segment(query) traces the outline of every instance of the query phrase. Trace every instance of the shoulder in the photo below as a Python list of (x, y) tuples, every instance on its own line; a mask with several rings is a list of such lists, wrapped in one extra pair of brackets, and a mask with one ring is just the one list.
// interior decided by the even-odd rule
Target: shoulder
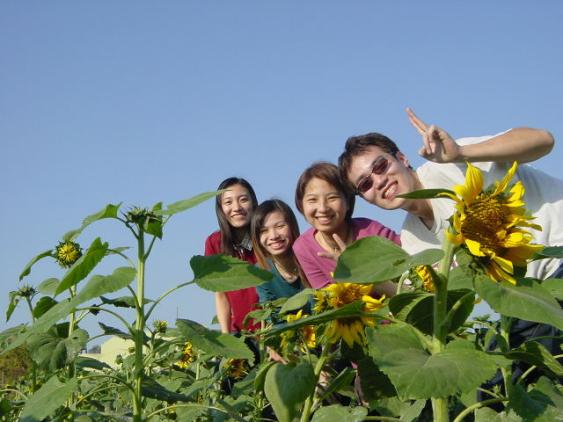
[(351, 220), (357, 238), (361, 238), (374, 235), (379, 236), (385, 237), (398, 243), (399, 241), (399, 235), (395, 231), (379, 222), (379, 221), (366, 218), (355, 218)]
[(298, 237), (295, 241), (293, 245), (293, 248), (296, 253), (300, 250), (300, 252), (309, 248), (312, 242), (315, 242), (314, 235), (314, 229), (310, 228)]
[(214, 232), (208, 236), (205, 242), (205, 253), (207, 254), (211, 254), (220, 253), (221, 247), (221, 235), (220, 231), (216, 231)]

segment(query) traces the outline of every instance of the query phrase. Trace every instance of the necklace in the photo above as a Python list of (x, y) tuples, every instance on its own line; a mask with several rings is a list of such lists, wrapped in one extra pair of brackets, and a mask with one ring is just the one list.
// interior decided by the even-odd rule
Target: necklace
[(294, 262), (291, 269), (287, 269), (281, 262), (277, 261), (273, 261), (274, 264), (276, 268), (280, 274), (287, 282), (291, 283), (295, 281), (298, 277), (299, 275), (299, 271), (297, 266)]

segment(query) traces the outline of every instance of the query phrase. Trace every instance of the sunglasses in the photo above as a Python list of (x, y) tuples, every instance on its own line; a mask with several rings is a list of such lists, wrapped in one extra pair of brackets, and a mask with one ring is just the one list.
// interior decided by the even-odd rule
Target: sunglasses
[(356, 192), (360, 195), (366, 192), (373, 187), (373, 183), (372, 174), (383, 175), (388, 169), (390, 165), (391, 160), (384, 156), (380, 156), (372, 163), (369, 174), (363, 177), (358, 183), (356, 187)]

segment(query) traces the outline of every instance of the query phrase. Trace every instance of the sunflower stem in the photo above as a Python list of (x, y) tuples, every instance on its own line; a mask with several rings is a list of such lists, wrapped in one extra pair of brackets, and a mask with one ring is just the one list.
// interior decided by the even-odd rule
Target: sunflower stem
[[(314, 369), (315, 381), (316, 385), (318, 383), (322, 369), (327, 358), (330, 347), (327, 344), (323, 349)], [(312, 409), (313, 402), (313, 398), (316, 392), (316, 388), (307, 398), (305, 402), (303, 412), (299, 422), (304, 422), (309, 421)]]
[(144, 307), (144, 290), (145, 262), (146, 258), (145, 254), (144, 233), (141, 228), (137, 238), (138, 242), (138, 261), (137, 272), (136, 313), (135, 334), (134, 338), (135, 342), (134, 389), (133, 395), (134, 417), (134, 422), (140, 422), (143, 420), (142, 397), (143, 361), (143, 349), (145, 322)]
[[(502, 352), (507, 352), (511, 349), (509, 332), (512, 324), (512, 318), (507, 316), (501, 315), (500, 328), (500, 335), (504, 340), (501, 344), (501, 348)], [(508, 395), (510, 383), (511, 383), (511, 372), (506, 367), (502, 367), (501, 371), (503, 378), (505, 394)]]
[[(455, 249), (455, 245), (445, 238), (443, 244), (444, 256), (440, 262), (438, 270), (438, 277), (434, 281), (435, 287), (435, 291), (433, 303), (433, 353), (441, 352), (445, 349), (447, 330), (445, 322), (447, 311), (447, 294), (448, 278), (454, 255)], [(433, 419), (437, 422), (446, 422), (449, 420), (448, 407), (448, 398), (432, 398)]]

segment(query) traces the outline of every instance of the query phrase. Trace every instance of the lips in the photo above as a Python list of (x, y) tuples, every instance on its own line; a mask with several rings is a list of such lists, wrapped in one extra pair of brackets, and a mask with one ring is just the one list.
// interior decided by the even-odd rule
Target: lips
[(285, 240), (279, 240), (281, 241), (272, 242), (267, 245), (267, 248), (272, 254), (283, 253), (287, 250), (288, 244), (289, 243)]
[(397, 193), (397, 186), (398, 188), (397, 182), (392, 182), (383, 190), (382, 195), (381, 195), (383, 199), (389, 200), (393, 200), (395, 197)]
[(332, 223), (333, 219), (332, 217), (326, 216), (322, 216), (320, 217), (315, 217), (317, 222), (322, 225), (328, 225)]

